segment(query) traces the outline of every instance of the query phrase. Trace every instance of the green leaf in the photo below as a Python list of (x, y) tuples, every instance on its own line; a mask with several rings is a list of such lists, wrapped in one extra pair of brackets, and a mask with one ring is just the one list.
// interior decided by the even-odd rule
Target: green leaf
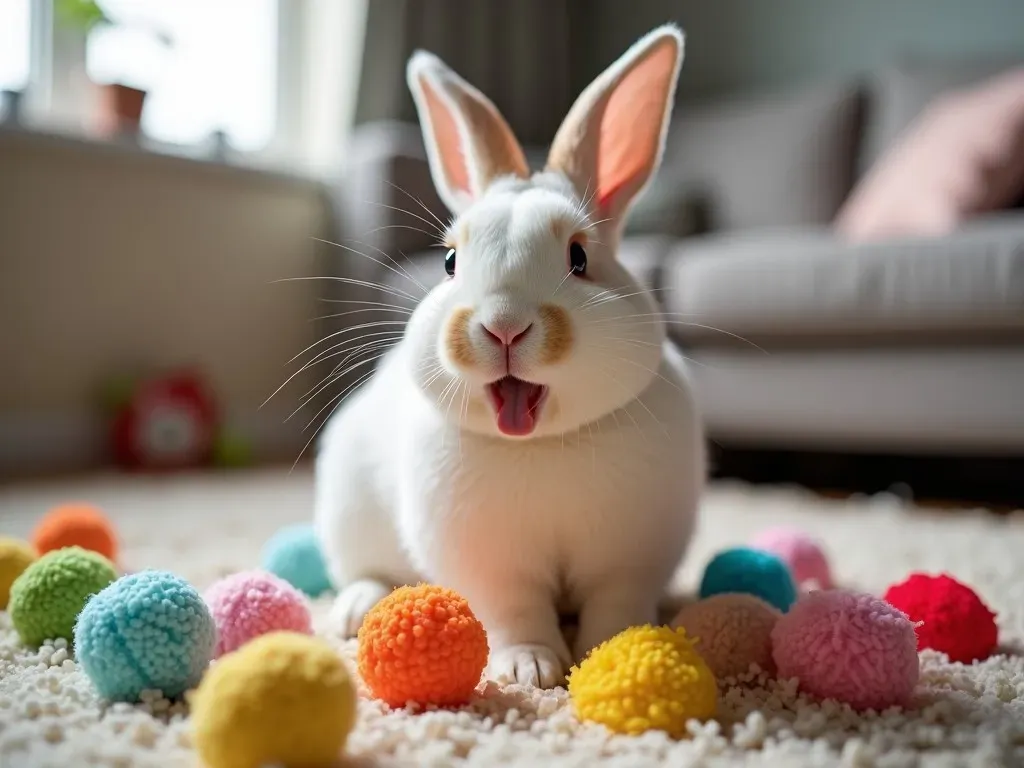
[(95, 0), (55, 0), (54, 7), (57, 18), (62, 22), (70, 26), (79, 27), (87, 33), (98, 26), (112, 24), (110, 19)]

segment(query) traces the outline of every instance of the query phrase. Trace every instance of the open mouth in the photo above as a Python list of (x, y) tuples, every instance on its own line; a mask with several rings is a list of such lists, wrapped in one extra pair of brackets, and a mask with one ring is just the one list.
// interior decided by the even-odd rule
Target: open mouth
[(541, 406), (546, 398), (548, 390), (546, 386), (524, 381), (513, 376), (507, 376), (487, 385), (488, 396), (495, 411), (498, 429), (503, 435), (521, 437), (530, 435), (534, 430)]

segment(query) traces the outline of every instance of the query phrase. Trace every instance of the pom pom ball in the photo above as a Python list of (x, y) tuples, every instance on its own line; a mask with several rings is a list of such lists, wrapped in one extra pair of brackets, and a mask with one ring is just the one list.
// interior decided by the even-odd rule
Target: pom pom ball
[(331, 586), (322, 554), (312, 526), (303, 524), (282, 528), (266, 542), (262, 555), (262, 567), (267, 571), (283, 579), (309, 596), (314, 598), (329, 590)]
[(570, 670), (568, 689), (578, 719), (601, 723), (613, 732), (634, 735), (653, 729), (663, 730), (675, 738), (685, 735), (687, 719), (707, 719), (715, 716), (717, 701), (717, 685), (713, 673), (696, 651), (683, 628), (653, 627), (648, 625), (627, 629), (593, 649), (581, 663)]
[(208, 768), (258, 768), (273, 764), (304, 766), (334, 765), (356, 718), (356, 688), (342, 660), (324, 641), (305, 635), (287, 632), (271, 632), (256, 639), (215, 663), (196, 690), (189, 694), (194, 741), (200, 757)]
[(46, 553), (26, 568), (11, 586), (9, 610), (12, 622), (21, 639), (28, 645), (40, 645), (44, 640), (62, 638), (71, 640), (76, 619), (90, 597), (98, 593), (117, 578), (117, 573), (112, 563), (100, 554), (77, 547), (68, 547)]
[(906, 705), (920, 677), (914, 625), (907, 616), (887, 603), (873, 596), (840, 590), (810, 592), (778, 621), (772, 633), (775, 661), (781, 678), (799, 677), (801, 689), (814, 696), (839, 700), (858, 710), (874, 709), (880, 711), (888, 707)]
[(935, 650), (947, 654), (951, 661), (967, 663), (986, 658), (995, 650), (998, 642), (998, 630), (994, 614), (971, 588), (945, 574), (934, 576), (916, 572), (906, 580), (889, 588), (884, 595), (885, 600), (908, 615), (913, 622), (921, 622), (917, 629), (918, 648)]
[(246, 571), (228, 576), (212, 584), (203, 595), (217, 626), (217, 644), (213, 655), (217, 657), (235, 650), (255, 637), (277, 630), (312, 634), (312, 620), (309, 608), (303, 594), (282, 579), (263, 571)]
[(35, 551), (26, 543), (19, 540), (7, 537), (0, 537), (0, 610), (6, 609), (9, 602), (10, 590), (13, 583), (36, 558)]
[(776, 555), (788, 566), (794, 580), (799, 587), (813, 583), (820, 589), (830, 589), (834, 586), (828, 561), (820, 545), (809, 536), (799, 531), (783, 528), (776, 528), (763, 531), (750, 543), (752, 548)]
[(118, 553), (117, 539), (113, 525), (97, 507), (88, 504), (74, 503), (55, 507), (42, 517), (32, 534), (32, 543), (40, 554), (66, 547), (75, 546), (99, 553), (112, 562), (116, 562)]
[(796, 601), (797, 591), (791, 573), (783, 561), (773, 554), (749, 548), (734, 548), (718, 553), (706, 567), (700, 585), (700, 597), (704, 598), (723, 593), (743, 593), (755, 595), (784, 613)]
[(393, 707), (401, 707), (412, 701), (422, 705), (457, 706), (467, 702), (480, 680), (488, 658), (487, 636), (482, 624), (473, 614), (466, 600), (452, 591), (433, 585), (399, 587), (375, 605), (366, 616), (358, 633), (358, 665), (362, 678), (375, 696)]
[(771, 633), (781, 613), (764, 601), (752, 595), (739, 593), (722, 593), (688, 605), (682, 608), (672, 624), (684, 628), (693, 641), (695, 647), (717, 678), (736, 677), (749, 671), (751, 665), (756, 663), (762, 670), (773, 674), (775, 667), (772, 654)]
[(115, 701), (136, 702), (143, 690), (158, 690), (170, 698), (177, 697), (198, 683), (210, 661), (216, 640), (216, 630), (213, 618), (198, 592), (179, 577), (164, 571), (142, 571), (120, 578), (93, 597), (83, 609), (75, 627), (74, 640), (77, 660), (102, 697)]

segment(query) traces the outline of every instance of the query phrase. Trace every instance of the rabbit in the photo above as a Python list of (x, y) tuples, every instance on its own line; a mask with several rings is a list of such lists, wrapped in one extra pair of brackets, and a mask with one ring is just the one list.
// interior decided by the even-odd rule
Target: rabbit
[[(670, 24), (646, 34), (580, 94), (557, 133), (544, 169), (531, 174), (519, 143), (492, 102), (434, 55), (417, 50), (407, 63), (407, 78), (418, 112), (434, 184), (455, 217), (447, 232), (444, 279), (414, 308), (400, 341), (387, 352), (372, 377), (325, 425), (315, 464), (315, 529), (337, 596), (330, 612), (330, 625), (345, 638), (354, 636), (369, 609), (398, 585), (428, 581), (449, 587), (464, 596), (489, 635), (489, 679), (550, 688), (562, 684), (570, 667), (594, 647), (630, 626), (657, 622), (657, 608), (691, 538), (706, 474), (703, 430), (683, 358), (666, 340), (665, 324), (652, 299), (615, 259), (623, 219), (659, 165), (683, 52), (683, 31)], [(559, 610), (578, 612), (578, 632), (572, 649), (561, 632)]]

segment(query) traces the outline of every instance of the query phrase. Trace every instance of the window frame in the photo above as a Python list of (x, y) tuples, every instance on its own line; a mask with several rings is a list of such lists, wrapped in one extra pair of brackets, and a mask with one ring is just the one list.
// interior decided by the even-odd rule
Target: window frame
[[(23, 122), (28, 129), (49, 132), (69, 133), (80, 138), (88, 139), (80, 127), (87, 105), (80, 81), (86, 65), (86, 34), (62, 27), (56, 21), (52, 0), (31, 0), (29, 88), (24, 102)], [(276, 0), (277, 19), (277, 73), (274, 88), (274, 130), (268, 143), (257, 151), (234, 150), (232, 154), (249, 165), (276, 165), (289, 160), (294, 161), (302, 140), (301, 109), (303, 66), (302, 56), (303, 34), (306, 27), (307, 0)], [(165, 144), (146, 138), (144, 146), (157, 152), (193, 156), (206, 150), (193, 145)]]

